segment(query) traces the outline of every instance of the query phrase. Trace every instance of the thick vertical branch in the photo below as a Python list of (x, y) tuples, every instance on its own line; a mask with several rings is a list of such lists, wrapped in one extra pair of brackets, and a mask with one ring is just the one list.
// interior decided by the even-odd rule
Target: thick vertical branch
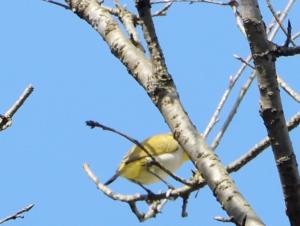
[(273, 152), (280, 177), (287, 209), (287, 214), (292, 226), (300, 225), (300, 180), (296, 159), (285, 122), (285, 120), (277, 81), (275, 63), (276, 58), (270, 53), (273, 44), (268, 41), (263, 20), (259, 10), (258, 4), (256, 0), (240, 0), (240, 12), (242, 16), (245, 29), (251, 50), (257, 72), (257, 76), (260, 95), (260, 113), (263, 119), (270, 138)]
[(223, 166), (199, 134), (184, 110), (181, 104), (174, 84), (168, 72), (164, 62), (163, 55), (160, 49), (155, 33), (150, 11), (150, 4), (146, 1), (139, 2), (137, 3), (140, 16), (144, 23), (143, 27), (146, 39), (151, 56), (151, 63), (146, 59), (141, 51), (137, 50), (133, 44), (124, 36), (107, 10), (100, 5), (96, 0), (69, 0), (68, 3), (73, 11), (93, 26), (100, 34), (110, 47), (112, 52), (127, 68), (130, 73), (144, 88), (153, 101), (162, 113), (166, 121), (180, 143), (188, 153), (199, 171), (201, 172), (228, 215), (232, 216), (237, 225), (263, 225), (249, 205), (244, 199), (237, 189)]

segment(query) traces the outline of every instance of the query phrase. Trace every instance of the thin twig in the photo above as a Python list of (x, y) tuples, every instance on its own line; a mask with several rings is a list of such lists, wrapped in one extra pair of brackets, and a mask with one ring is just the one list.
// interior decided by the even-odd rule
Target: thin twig
[(244, 59), (240, 56), (236, 54), (232, 55), (235, 56), (233, 57), (245, 64), (252, 69), (255, 70), (255, 67), (248, 62), (246, 62), (248, 61)]
[(67, 10), (71, 9), (70, 8), (69, 6), (62, 3), (57, 2), (53, 0), (42, 0), (42, 1), (56, 5), (61, 7)]
[(140, 212), (136, 205), (136, 202), (128, 202), (130, 208), (132, 212), (137, 217), (140, 222), (143, 222), (145, 215), (145, 214)]
[[(231, 163), (227, 166), (227, 171), (230, 172), (238, 171), (239, 169), (253, 159), (258, 155), (264, 150), (268, 147), (270, 146), (270, 141), (269, 137), (266, 137), (259, 142), (252, 148), (248, 151), (242, 156), (238, 159)], [(297, 127), (299, 125), (300, 121), (300, 112), (298, 112), (288, 121), (287, 126), (288, 131), (290, 131)]]
[[(274, 16), (268, 27), (266, 32), (268, 33), (266, 34), (270, 34), (275, 27), (275, 26), (277, 23), (276, 18), (275, 20)], [(276, 16), (279, 17), (281, 16), (281, 12), (276, 12)]]
[[(108, 187), (101, 183), (91, 170), (88, 165), (89, 164), (84, 164), (83, 166), (84, 170), (92, 181), (93, 181), (99, 190), (100, 190), (111, 199), (120, 201), (128, 203), (132, 211), (136, 216), (139, 220), (141, 222), (142, 222), (157, 215), (157, 213), (160, 213), (162, 208), (166, 204), (168, 200), (167, 198), (160, 195), (159, 196), (154, 194), (149, 195), (134, 194), (136, 195), (124, 195), (115, 193), (111, 191)], [(148, 207), (148, 211), (144, 213), (140, 212), (136, 205), (137, 200), (138, 201), (147, 201)]]
[(90, 179), (94, 182), (98, 189), (102, 191), (105, 195), (114, 200), (117, 200), (123, 202), (137, 201), (142, 200), (146, 200), (148, 196), (146, 195), (139, 194), (129, 195), (125, 195), (117, 193), (114, 193), (110, 188), (106, 186), (102, 183), (98, 179), (89, 167), (89, 166), (86, 162), (83, 166), (83, 168), (86, 173)]
[[(278, 74), (277, 76), (277, 80), (281, 88), (296, 101), (299, 103), (300, 103), (300, 94), (298, 93), (289, 86)], [(234, 55), (234, 57), (244, 63), (248, 66), (254, 70), (255, 68), (255, 67), (248, 63), (241, 57), (237, 55)]]
[(32, 85), (31, 84), (26, 87), (26, 88), (23, 92), (18, 99), (5, 114), (5, 118), (6, 117), (12, 118), (13, 116), (17, 111), (23, 104), (25, 101), (30, 95), (33, 91), (34, 89)]
[(227, 217), (218, 216), (214, 217), (215, 220), (225, 223), (234, 223), (234, 218), (232, 217)]
[[(237, 98), (232, 108), (223, 125), (221, 129), (215, 138), (212, 144), (214, 148), (215, 149), (218, 145), (234, 116), (247, 91), (255, 77), (255, 72), (252, 72), (245, 84), (241, 89)], [(210, 121), (209, 126), (211, 126), (210, 123), (212, 122), (215, 124), (220, 112), (218, 109), (221, 105), (222, 108), (228, 98), (231, 91), (235, 83), (239, 78), (246, 68), (247, 66), (246, 62), (249, 63), (253, 56), (249, 55), (236, 74), (232, 79), (233, 85), (228, 88), (224, 93), (218, 106), (211, 120)], [(286, 6), (282, 13), (280, 14), (279, 21), (283, 21), (286, 17), (288, 13), (291, 9), (295, 1), (296, 0), (289, 0), (289, 1)], [(272, 28), (274, 29), (269, 30), (268, 37), (269, 40), (272, 41), (277, 33), (280, 27), (278, 23)]]
[(30, 211), (34, 206), (34, 204), (30, 204), (19, 211), (5, 218), (0, 220), (0, 224), (2, 224), (10, 220), (16, 220), (18, 218), (24, 218), (23, 213)]
[(156, 1), (151, 1), (151, 4), (156, 4), (171, 3), (169, 2), (174, 3), (208, 3), (217, 5), (228, 6), (229, 4), (228, 2), (224, 2), (211, 0), (163, 0), (159, 1), (160, 0)]
[(187, 217), (188, 215), (187, 208), (189, 196), (189, 194), (182, 196), (182, 203), (183, 201), (182, 206), (181, 216), (183, 217)]
[(183, 184), (187, 185), (191, 185), (183, 179), (175, 175), (169, 170), (160, 164), (152, 154), (137, 140), (121, 132), (109, 127), (99, 123), (99, 122), (94, 121), (90, 120), (91, 121), (86, 121), (86, 125), (91, 127), (92, 129), (96, 127), (105, 130), (110, 131), (119, 135), (125, 138), (136, 145), (144, 151), (151, 159), (152, 160), (152, 164), (154, 164), (170, 176), (175, 180), (180, 182)]
[[(217, 122), (219, 118), (220, 113), (224, 106), (233, 88), (237, 81), (240, 77), (246, 68), (248, 66), (244, 63), (239, 69), (234, 76), (230, 76), (228, 87), (225, 91), (219, 103), (218, 104), (216, 109), (208, 124), (208, 125), (205, 130), (203, 136), (206, 138), (209, 134), (212, 129)], [(250, 54), (245, 61), (248, 63), (252, 60), (252, 56)]]
[(277, 22), (281, 29), (290, 41), (291, 42), (293, 46), (297, 46), (296, 45), (293, 40), (289, 38), (290, 36), (289, 37), (289, 32), (283, 27), (282, 22), (284, 20), (280, 20), (280, 18), (278, 18), (277, 14), (274, 9), (270, 1), (271, 0), (266, 0), (268, 8), (269, 8), (273, 16)]
[(238, 6), (239, 6), (238, 2), (235, 0), (231, 0), (228, 2), (230, 6), (234, 13), (236, 21), (237, 26), (244, 36), (246, 38), (247, 38), (244, 27), (242, 18), (238, 10)]
[(256, 73), (254, 70), (248, 78), (246, 82), (242, 87), (234, 104), (222, 127), (218, 133), (217, 134), (211, 145), (211, 147), (214, 151), (216, 149), (220, 142), (220, 141), (222, 138), (227, 129), (233, 118), (236, 113), (239, 106), (253, 81), (256, 75)]
[(287, 32), (287, 36), (286, 40), (284, 44), (285, 47), (288, 47), (291, 41), (292, 41), (291, 36), (292, 29), (291, 24), (289, 19), (288, 21)]
[(295, 40), (300, 37), (300, 32), (297, 32), (297, 33), (293, 35), (292, 39)]
[(299, 103), (300, 103), (300, 94), (291, 88), (278, 74), (277, 76), (277, 80), (281, 88), (290, 96), (296, 101)]
[(33, 91), (33, 87), (31, 84), (26, 87), (26, 88), (15, 103), (8, 109), (4, 115), (0, 115), (0, 131), (5, 129), (12, 125), (12, 118), (14, 115), (23, 104)]
[[(273, 40), (278, 31), (280, 27), (280, 23), (281, 25), (282, 21), (284, 21), (292, 7), (296, 0), (289, 0), (284, 9), (280, 14), (280, 16), (274, 17), (275, 21), (277, 19), (281, 22), (279, 23), (277, 22), (273, 29), (268, 33), (268, 38), (271, 42)], [(277, 15), (276, 12), (275, 15)]]
[(165, 204), (166, 204), (168, 200), (166, 199), (162, 199), (164, 200), (157, 200), (153, 202), (149, 205), (148, 210), (146, 213), (140, 212), (136, 205), (136, 202), (128, 202), (129, 205), (132, 211), (136, 216), (140, 222), (143, 222), (147, 220), (156, 216), (157, 214), (161, 212), (161, 210)]
[[(87, 163), (83, 165), (84, 170), (92, 181), (96, 184), (97, 188), (103, 192), (104, 194), (113, 199), (129, 203), (129, 202), (142, 201), (149, 200), (149, 195), (133, 194), (135, 195), (125, 195), (114, 193), (110, 189), (100, 182), (90, 169)], [(257, 144), (238, 159), (229, 164), (225, 169), (230, 173), (237, 171), (248, 163), (265, 150), (270, 146), (270, 142), (268, 136), (257, 143)], [(151, 195), (151, 200), (169, 199), (171, 198), (175, 199), (179, 197), (182, 197), (205, 186), (206, 184), (205, 180), (204, 180), (199, 173), (197, 177), (192, 180), (193, 186), (183, 186), (183, 187), (171, 190), (167, 193), (163, 193)], [(288, 130), (290, 131), (297, 127), (300, 123), (300, 112), (298, 112), (288, 121), (287, 126)]]
[(168, 9), (172, 6), (173, 2), (168, 2), (170, 3), (166, 3), (164, 7), (153, 14), (152, 15), (153, 17), (158, 16), (165, 16), (167, 12)]
[[(246, 68), (246, 67), (250, 62), (252, 59), (251, 53), (243, 63), (239, 70), (238, 70), (234, 76), (230, 76), (229, 81), (228, 87), (225, 91), (212, 116), (203, 134), (204, 138), (208, 138), (207, 137), (213, 128), (219, 120), (219, 116), (230, 94), (234, 87), (234, 86)], [(242, 32), (245, 36), (245, 34), (243, 26), (240, 21), (241, 21), (240, 15), (237, 9), (238, 5), (236, 1), (229, 1), (228, 3), (231, 7), (232, 8), (236, 18), (238, 27)], [(219, 139), (221, 139), (223, 135), (221, 134), (220, 133)], [(226, 130), (226, 125), (224, 125), (224, 133)], [(230, 121), (227, 122), (229, 122), (227, 126), (229, 125)]]

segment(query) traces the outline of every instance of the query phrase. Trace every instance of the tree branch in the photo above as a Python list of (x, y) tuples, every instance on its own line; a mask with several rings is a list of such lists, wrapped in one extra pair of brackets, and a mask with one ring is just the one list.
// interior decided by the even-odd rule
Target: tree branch
[[(212, 149), (216, 149), (230, 124), (242, 101), (247, 91), (255, 77), (255, 71), (253, 71), (245, 84), (241, 89), (237, 98), (234, 104), (221, 129), (216, 136), (213, 141), (211, 145)], [(216, 122), (217, 122), (220, 112), (229, 96), (234, 85), (240, 77), (246, 68), (248, 63), (252, 60), (251, 53), (233, 77), (232, 75), (231, 77), (228, 89), (226, 89), (218, 105), (216, 110), (213, 115), (205, 131), (204, 136), (206, 137), (209, 132)], [(295, 1), (296, 0), (289, 0), (289, 1), (283, 11), (278, 18), (280, 23), (285, 19), (288, 13), (291, 9)], [(271, 25), (272, 29), (269, 29), (268, 40), (272, 41), (277, 33), (280, 27), (278, 22), (275, 26)], [(298, 36), (294, 35), (293, 40)]]
[(283, 27), (282, 22), (278, 17), (274, 9), (270, 0), (266, 0), (267, 5), (272, 14), (274, 18), (278, 24), (280, 28), (284, 33), (287, 37), (287, 40), (292, 43), (293, 46), (297, 46), (296, 45), (293, 40), (292, 40), (288, 31)]
[(8, 221), (12, 220), (16, 220), (18, 218), (24, 218), (23, 213), (30, 211), (34, 206), (34, 204), (30, 204), (19, 211), (5, 218), (0, 220), (0, 224), (2, 224)]
[(296, 101), (299, 103), (300, 103), (300, 94), (298, 93), (289, 86), (279, 75), (277, 75), (277, 79), (280, 86), (286, 93)]
[[(100, 190), (111, 199), (120, 201), (128, 203), (133, 213), (136, 215), (140, 222), (142, 222), (148, 219), (156, 216), (167, 202), (169, 198), (165, 198), (161, 195), (157, 195), (153, 194), (151, 196), (149, 195), (142, 195), (138, 194), (132, 195), (124, 195), (112, 192), (108, 187), (101, 183), (91, 170), (86, 162), (83, 166), (84, 171), (86, 172), (89, 177), (95, 184), (99, 190)], [(140, 212), (137, 207), (136, 204), (137, 201), (143, 201), (147, 199), (148, 211), (144, 213)]]
[(140, 148), (150, 157), (152, 162), (151, 164), (155, 165), (158, 167), (170, 176), (175, 180), (183, 184), (188, 185), (192, 185), (188, 183), (188, 182), (172, 173), (172, 172), (159, 163), (159, 162), (151, 153), (146, 147), (137, 140), (127, 135), (126, 134), (109, 127), (99, 123), (95, 121), (89, 120), (91, 121), (86, 121), (86, 125), (91, 127), (92, 129), (96, 127), (105, 130), (110, 131), (119, 135), (123, 137), (131, 142)]
[[(238, 224), (242, 225), (247, 215), (247, 223), (255, 225), (263, 225), (250, 206), (241, 195), (234, 183), (217, 157), (205, 142), (204, 138), (199, 134), (187, 115), (179, 99), (174, 83), (167, 70), (158, 42), (155, 38), (153, 31), (149, 13), (150, 3), (146, 0), (137, 1), (137, 4), (140, 16), (144, 23), (144, 33), (151, 57), (151, 62), (147, 61), (141, 51), (139, 51), (131, 44), (125, 41), (117, 25), (103, 8), (94, 0), (67, 0), (73, 12), (88, 22), (98, 31), (110, 47), (112, 52), (127, 68), (129, 72), (144, 88), (153, 102), (161, 112), (165, 120), (179, 143), (188, 154), (190, 158), (201, 173), (205, 179), (224, 209), (227, 211), (228, 215), (233, 216), (235, 220)], [(134, 57), (135, 61), (131, 62)]]
[(34, 89), (32, 85), (28, 85), (16, 102), (10, 107), (4, 115), (0, 115), (0, 131), (3, 130), (4, 130), (11, 126), (12, 122), (12, 118), (14, 115), (19, 109), (30, 95), (33, 91), (33, 89)]
[(224, 2), (212, 0), (160, 0), (162, 1), (159, 0), (155, 1), (151, 1), (151, 4), (157, 4), (174, 3), (191, 3), (189, 4), (194, 3), (206, 3), (218, 5), (224, 6), (228, 6), (229, 4), (228, 2)]
[(57, 6), (61, 7), (67, 10), (71, 9), (69, 8), (70, 7), (66, 5), (53, 0), (41, 0), (51, 4), (53, 4)]
[(261, 14), (258, 7), (258, 2), (255, 0), (240, 0), (240, 12), (242, 16), (245, 29), (254, 61), (257, 73), (258, 84), (260, 93), (260, 113), (263, 119), (270, 138), (273, 152), (282, 184), (287, 210), (291, 225), (295, 226), (300, 224), (300, 186), (299, 188), (300, 180), (296, 159), (286, 125), (276, 76), (276, 72), (274, 56), (270, 54), (272, 46), (268, 40)]
[[(146, 201), (146, 203), (151, 203), (156, 200), (161, 200), (176, 199), (181, 196), (183, 200), (193, 192), (198, 190), (208, 184), (204, 180), (199, 173), (191, 182), (193, 186), (185, 186), (178, 188), (170, 190), (168, 192), (156, 194), (146, 195), (137, 194), (131, 195), (126, 195), (115, 193), (110, 189), (102, 183), (99, 180), (94, 174), (89, 167), (88, 164), (84, 164), (83, 168), (89, 177), (95, 184), (99, 190), (100, 190), (111, 199), (121, 201), (121, 202), (132, 203), (140, 201)], [(256, 156), (260, 154), (270, 146), (270, 140), (267, 136), (259, 142), (252, 148), (239, 158), (228, 165), (226, 169), (228, 173), (236, 172), (248, 163), (253, 160)], [(300, 111), (291, 118), (287, 124), (288, 130), (290, 131), (297, 127), (300, 123)], [(142, 218), (142, 214), (137, 209), (137, 213), (140, 213), (136, 215), (140, 220), (142, 219), (146, 220), (146, 216), (150, 217), (149, 211), (149, 207), (147, 212)], [(186, 203), (183, 203), (182, 213), (185, 213)], [(154, 217), (156, 215), (151, 215)]]
[[(248, 163), (270, 146), (270, 138), (268, 137), (266, 137), (259, 142), (253, 147), (238, 159), (229, 164), (227, 167), (228, 172), (235, 172), (239, 170), (240, 168)], [(287, 126), (288, 130), (290, 131), (297, 127), (299, 125), (300, 121), (300, 112), (299, 112), (296, 114), (288, 121)]]
[[(277, 80), (280, 87), (291, 97), (296, 101), (299, 103), (300, 101), (300, 94), (299, 94), (288, 85), (278, 74), (277, 76)], [(254, 70), (255, 70), (255, 67), (245, 61), (242, 57), (235, 55), (235, 59), (236, 58), (241, 61)]]

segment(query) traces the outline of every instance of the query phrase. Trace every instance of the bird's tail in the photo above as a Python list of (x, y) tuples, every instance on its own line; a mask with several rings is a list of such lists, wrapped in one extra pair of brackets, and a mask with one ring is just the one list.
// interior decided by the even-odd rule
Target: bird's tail
[(118, 178), (119, 176), (118, 172), (116, 172), (109, 180), (104, 183), (105, 186), (106, 184), (106, 186), (110, 184)]

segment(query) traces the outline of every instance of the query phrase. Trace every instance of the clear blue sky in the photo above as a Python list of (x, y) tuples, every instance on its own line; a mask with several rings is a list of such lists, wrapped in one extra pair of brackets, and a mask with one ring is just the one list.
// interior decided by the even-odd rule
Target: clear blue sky
[[(112, 175), (122, 157), (132, 144), (117, 135), (98, 130), (91, 130), (84, 125), (85, 120), (93, 119), (118, 129), (140, 140), (154, 134), (169, 131), (164, 121), (143, 90), (128, 74), (126, 70), (110, 52), (106, 45), (96, 32), (85, 22), (72, 13), (59, 7), (37, 0), (1, 1), (0, 25), (1, 29), (0, 46), (0, 110), (3, 114), (30, 82), (36, 90), (15, 116), (12, 127), (1, 133), (1, 146), (0, 175), (2, 182), (0, 197), (0, 219), (33, 202), (36, 206), (23, 218), (6, 225), (83, 226), (103, 225), (107, 226), (126, 225), (134, 226), (141, 225), (125, 204), (111, 200), (98, 191), (82, 170), (82, 163), (87, 162), (103, 182)], [(199, 131), (203, 131), (222, 94), (227, 86), (229, 76), (235, 73), (241, 64), (231, 56), (236, 53), (246, 58), (249, 51), (247, 43), (235, 25), (233, 14), (229, 8), (203, 4), (175, 4), (169, 11), (168, 16), (155, 19), (158, 36), (164, 51), (169, 70), (174, 79), (185, 107)], [(267, 225), (288, 225), (277, 173), (271, 150), (268, 150), (233, 176), (239, 188)], [(222, 161), (227, 164), (238, 157), (266, 135), (262, 121), (258, 113), (258, 93), (255, 81), (237, 115), (217, 151)], [(200, 190), (197, 198), (191, 196), (188, 208), (189, 218), (180, 218), (181, 201), (170, 202), (158, 217), (142, 224), (146, 226), (191, 225), (222, 225), (211, 218), (218, 215), (226, 216), (209, 190), (205, 188)], [(299, 56), (288, 59), (278, 59), (278, 72), (296, 90), (300, 91), (299, 74)], [(111, 185), (116, 192), (127, 193), (142, 192), (139, 188), (121, 178)], [(282, 92), (287, 119), (298, 111), (300, 107)], [(299, 13), (300, 9), (299, 4), (294, 7), (289, 17), (296, 32), (300, 30)], [(249, 70), (241, 79), (225, 109), (227, 113), (236, 96), (237, 92), (248, 76)], [(296, 153), (299, 154), (300, 144), (299, 138), (300, 132), (297, 128), (291, 135)], [(266, 22), (271, 21), (271, 14), (265, 10), (264, 1), (260, 1)], [(183, 176), (190, 175), (191, 163), (180, 170), (179, 174)], [(225, 118), (224, 114), (209, 140), (210, 143)], [(154, 191), (165, 188), (163, 184), (152, 187)], [(277, 40), (280, 44), (285, 40), (281, 34)], [(276, 6), (278, 11), (284, 4)], [(130, 8), (133, 2), (126, 2)]]

